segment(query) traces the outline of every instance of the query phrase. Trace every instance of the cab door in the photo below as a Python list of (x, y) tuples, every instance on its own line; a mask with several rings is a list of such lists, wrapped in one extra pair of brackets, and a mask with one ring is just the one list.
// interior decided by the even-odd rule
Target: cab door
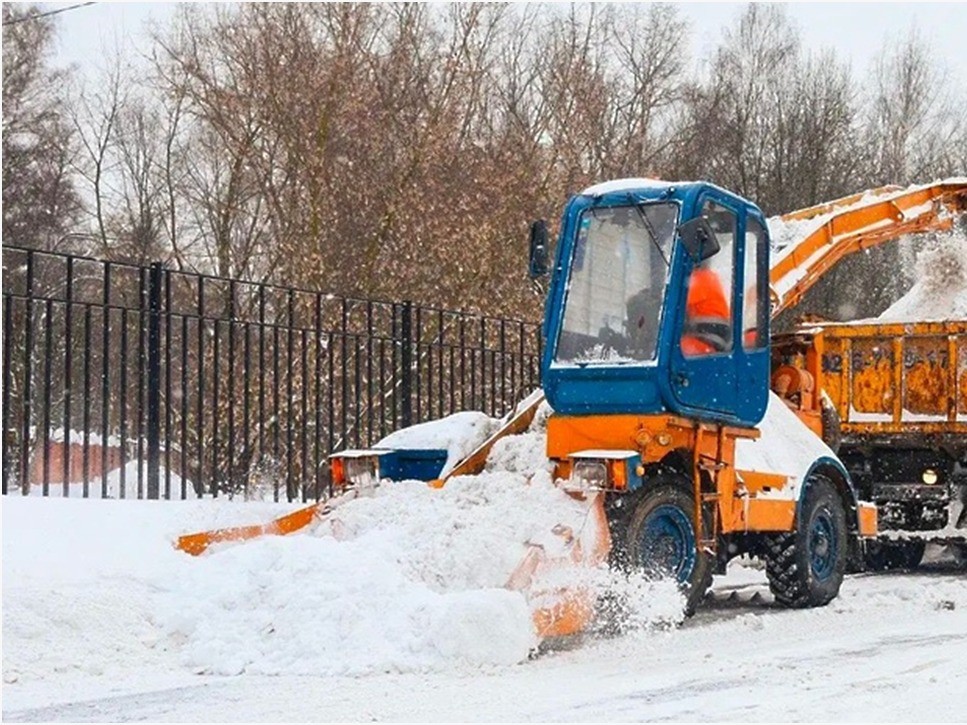
[(736, 306), (737, 258), (740, 225), (743, 221), (743, 207), (725, 195), (709, 190), (697, 199), (698, 214), (705, 217), (717, 237), (720, 248), (715, 255), (698, 263), (683, 252), (684, 282), (679, 292), (678, 317), (671, 353), (670, 384), (673, 395), (685, 414), (716, 419), (734, 420), (736, 416), (737, 369), (738, 357), (736, 351), (743, 344), (737, 339)]
[(699, 263), (684, 255), (685, 272), (678, 309), (679, 332), (671, 354), (671, 390), (683, 413), (752, 426), (760, 421), (768, 401), (769, 359), (768, 233), (764, 219), (730, 197), (710, 191), (698, 199), (699, 214), (707, 219), (720, 245), (719, 253)]

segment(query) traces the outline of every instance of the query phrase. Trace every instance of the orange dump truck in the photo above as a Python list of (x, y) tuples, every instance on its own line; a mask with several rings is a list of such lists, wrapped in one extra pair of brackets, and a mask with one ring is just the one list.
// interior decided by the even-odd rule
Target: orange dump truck
[(967, 321), (904, 323), (820, 323), (773, 338), (773, 387), (839, 454), (862, 498), (877, 503), (881, 536), (867, 548), (867, 565), (873, 568), (900, 567), (909, 569), (919, 564), (927, 541), (964, 546), (967, 542)]
[[(879, 537), (867, 545), (866, 563), (869, 568), (912, 568), (919, 564), (928, 541), (955, 545), (967, 558), (967, 320), (950, 320), (935, 322), (824, 322), (804, 324), (789, 333), (772, 335), (772, 388), (835, 450), (847, 468), (861, 498), (877, 503)], [(910, 233), (950, 230), (967, 212), (967, 180), (958, 179), (910, 189), (886, 188), (789, 215), (783, 221), (817, 220), (814, 230), (791, 245), (772, 267), (773, 311), (794, 307), (803, 298), (804, 292), (842, 257)]]

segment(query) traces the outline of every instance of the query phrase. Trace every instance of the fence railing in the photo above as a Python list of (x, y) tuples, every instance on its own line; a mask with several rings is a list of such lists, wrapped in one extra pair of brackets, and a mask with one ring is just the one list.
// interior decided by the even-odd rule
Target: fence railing
[(395, 429), (469, 408), (500, 416), (539, 383), (540, 324), (399, 302), (349, 298), (320, 292), (177, 271), (158, 264), (143, 266), (3, 245), (3, 494), (19, 490), (43, 495), (136, 498), (185, 498), (206, 495), (243, 495), (292, 500), (320, 499), (329, 493), (328, 455), (342, 448), (371, 445)]

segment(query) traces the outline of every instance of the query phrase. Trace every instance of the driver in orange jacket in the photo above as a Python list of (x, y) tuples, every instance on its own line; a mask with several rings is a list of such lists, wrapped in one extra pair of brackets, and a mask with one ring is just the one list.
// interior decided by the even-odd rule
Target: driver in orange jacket
[(693, 270), (689, 282), (689, 287), (686, 302), (686, 316), (681, 346), (684, 356), (694, 356), (728, 351), (731, 347), (731, 332), (729, 303), (718, 275), (710, 268), (706, 262)]

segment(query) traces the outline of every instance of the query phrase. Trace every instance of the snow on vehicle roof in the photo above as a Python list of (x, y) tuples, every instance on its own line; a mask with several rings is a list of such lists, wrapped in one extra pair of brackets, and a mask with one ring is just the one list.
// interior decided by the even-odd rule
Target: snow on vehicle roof
[(583, 190), (581, 194), (587, 196), (599, 196), (604, 194), (648, 188), (651, 189), (665, 189), (688, 182), (671, 182), (655, 179), (642, 177), (640, 178), (626, 178), (603, 182), (591, 186)]

